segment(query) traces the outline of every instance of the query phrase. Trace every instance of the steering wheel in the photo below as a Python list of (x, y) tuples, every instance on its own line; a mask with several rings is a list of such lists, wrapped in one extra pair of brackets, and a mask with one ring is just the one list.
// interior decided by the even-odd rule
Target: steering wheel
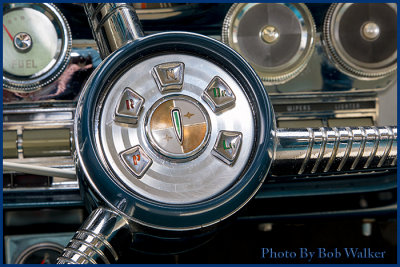
[[(326, 152), (314, 157), (311, 151), (300, 154), (316, 144), (315, 138), (319, 136), (328, 151), (331, 140), (327, 137), (333, 133), (337, 138), (337, 149), (342, 149), (339, 138), (345, 133), (354, 133), (354, 129), (328, 129), (296, 131), (291, 136), (284, 131), (276, 129), (272, 106), (262, 82), (250, 65), (235, 51), (218, 41), (198, 34), (183, 32), (160, 33), (144, 37), (135, 12), (131, 6), (120, 4), (86, 4), (85, 8), (101, 53), (105, 59), (87, 81), (77, 106), (74, 128), (76, 168), (82, 194), (88, 209), (93, 211), (58, 258), (58, 263), (115, 263), (128, 248), (152, 250), (143, 243), (160, 242), (164, 252), (174, 252), (200, 244), (225, 221), (245, 205), (257, 192), (267, 175), (273, 159), (284, 161), (287, 166), (289, 159), (294, 157), (302, 162), (314, 162), (314, 166), (329, 170), (337, 156), (331, 152), (324, 164)], [(371, 163), (378, 157), (377, 151), (383, 150), (384, 161), (379, 167), (390, 165), (397, 135), (397, 128), (387, 128), (360, 129), (366, 138), (359, 140), (368, 150), (370, 141), (374, 152), (369, 155)], [(387, 142), (372, 143), (372, 136), (386, 134)], [(346, 160), (356, 156), (349, 150)], [(299, 136), (304, 139), (298, 143)]]

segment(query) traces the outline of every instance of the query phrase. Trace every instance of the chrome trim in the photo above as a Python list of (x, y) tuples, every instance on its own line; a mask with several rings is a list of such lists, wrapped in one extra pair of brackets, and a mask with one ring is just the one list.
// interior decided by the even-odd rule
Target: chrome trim
[(271, 98), (275, 96), (293, 98), (309, 96), (310, 98), (315, 97), (325, 97), (327, 98), (341, 96), (352, 96), (356, 97), (363, 93), (379, 92), (384, 90), (397, 83), (397, 71), (378, 79), (361, 79), (353, 75), (344, 74), (338, 70), (338, 66), (330, 57), (326, 51), (324, 42), (321, 38), (322, 33), (318, 32), (316, 36), (316, 45), (310, 60), (303, 71), (293, 79), (282, 84), (272, 85), (264, 84)]
[[(160, 55), (149, 58), (133, 66), (110, 83), (112, 84), (103, 94), (97, 105), (96, 114), (94, 119), (95, 125), (96, 146), (99, 151), (102, 162), (114, 173), (117, 181), (121, 181), (124, 187), (135, 194), (163, 203), (176, 204), (194, 203), (205, 200), (222, 192), (231, 186), (237, 179), (248, 163), (251, 152), (254, 135), (254, 120), (248, 100), (239, 83), (227, 72), (221, 67), (204, 59), (191, 55), (175, 53), (177, 54)], [(189, 159), (181, 159), (156, 151), (155, 146), (151, 145), (151, 138), (147, 138), (146, 123), (146, 117), (151, 116), (151, 110), (161, 101), (166, 98), (182, 98), (200, 103), (204, 114), (208, 114), (209, 128), (208, 141), (204, 142), (205, 145), (199, 153), (191, 155)], [(161, 94), (152, 78), (151, 69), (161, 62), (170, 62), (174, 60), (185, 63), (185, 82), (181, 92), (173, 92), (165, 94)], [(146, 103), (136, 125), (131, 127), (113, 121), (112, 112), (107, 111), (116, 109), (121, 90), (127, 86), (133, 88), (145, 99)], [(236, 101), (234, 105), (220, 113), (215, 114), (201, 97), (202, 93), (213, 78), (218, 75), (227, 83), (236, 96)], [(243, 132), (242, 146), (240, 154), (233, 166), (228, 166), (214, 157), (211, 152), (218, 134), (222, 130)], [(151, 168), (146, 172), (140, 180), (133, 176), (124, 166), (118, 154), (122, 151), (139, 144), (153, 161)], [(178, 168), (177, 164), (182, 165), (182, 168)], [(209, 173), (215, 174), (210, 178)], [(186, 172), (190, 168), (190, 173)]]
[(124, 3), (85, 3), (84, 5), (85, 11), (88, 17), (91, 28), (99, 49), (101, 58), (103, 59), (119, 48), (131, 42), (144, 36), (143, 30), (142, 30), (139, 19), (132, 5)]
[(32, 8), (43, 13), (51, 20), (53, 25), (57, 25), (56, 28), (60, 27), (61, 36), (57, 36), (62, 40), (62, 43), (56, 54), (56, 58), (52, 59), (56, 62), (51, 65), (46, 66), (46, 68), (37, 73), (31, 75), (28, 79), (18, 80), (8, 77), (3, 72), (3, 87), (7, 90), (18, 93), (29, 93), (40, 89), (44, 86), (49, 84), (56, 80), (63, 72), (69, 63), (72, 46), (72, 34), (68, 22), (64, 16), (54, 4), (44, 3), (18, 3), (16, 4), (6, 4), (3, 7), (4, 11), (3, 15), (10, 10), (14, 8)]
[[(298, 19), (301, 26), (301, 42), (297, 53), (292, 59), (280, 66), (274, 67), (265, 67), (254, 64), (250, 59), (248, 59), (263, 81), (265, 85), (270, 86), (284, 83), (294, 78), (304, 70), (314, 51), (316, 35), (316, 27), (311, 13), (304, 3), (279, 3), (292, 10), (294, 14)], [(229, 10), (224, 20), (222, 28), (222, 42), (223, 42), (231, 47), (241, 54), (243, 53), (239, 47), (237, 33), (241, 19), (249, 9), (257, 5), (264, 5), (269, 3), (235, 3)]]
[(129, 225), (128, 221), (116, 212), (108, 208), (100, 207), (93, 211), (65, 248), (57, 260), (57, 264), (64, 264), (68, 263), (79, 264), (115, 263), (121, 255), (122, 251), (126, 249), (130, 246), (133, 236), (133, 232)]
[(360, 127), (330, 128), (322, 127), (318, 129), (278, 129), (275, 133), (277, 142), (277, 146), (274, 160), (272, 164), (270, 173), (274, 176), (297, 175), (305, 175), (314, 174), (316, 175), (350, 171), (371, 171), (380, 168), (385, 169), (397, 166), (396, 162), (397, 154), (397, 127), (386, 126), (384, 127)]
[(298, 174), (302, 174), (304, 171), (306, 167), (309, 160), (310, 160), (312, 148), (313, 147), (315, 138), (313, 130), (311, 128), (307, 128), (308, 134), (309, 134), (310, 141), (307, 148), (307, 152), (303, 162), (299, 171)]
[(16, 163), (11, 162), (3, 160), (3, 171), (8, 171), (23, 172), (23, 173), (39, 175), (46, 176), (53, 176), (70, 179), (76, 180), (76, 174), (74, 170), (72, 172), (71, 170), (52, 168), (40, 166)]
[(377, 167), (381, 167), (385, 161), (392, 147), (393, 141), (394, 141), (394, 137), (393, 130), (389, 127), (385, 127), (388, 131), (389, 140), (390, 140), (388, 144), (385, 149), (385, 151), (382, 157), (377, 166)]
[[(350, 56), (343, 47), (339, 39), (339, 23), (346, 10), (351, 7), (354, 3), (333, 3), (327, 12), (323, 26), (323, 34), (326, 52), (338, 69), (348, 75), (358, 79), (371, 80), (382, 78), (391, 74), (397, 70), (397, 51), (378, 65), (379, 64), (371, 64), (363, 63)], [(394, 3), (385, 3), (388, 5), (397, 13), (397, 5)], [(382, 66), (378, 68), (382, 64), (387, 66)]]
[[(204, 149), (204, 147), (208, 145), (210, 137), (212, 131), (212, 127), (210, 121), (210, 117), (208, 113), (201, 103), (195, 99), (186, 95), (176, 95), (174, 94), (161, 98), (153, 104), (147, 112), (145, 117), (144, 124), (144, 128), (146, 132), (146, 136), (148, 141), (153, 149), (157, 152), (164, 156), (170, 161), (175, 163), (180, 162), (189, 161), (198, 156)], [(160, 105), (171, 100), (184, 100), (189, 102), (198, 108), (205, 121), (206, 128), (206, 132), (204, 137), (201, 143), (198, 147), (187, 153), (178, 154), (170, 152), (163, 148), (158, 145), (152, 133), (152, 130), (150, 124), (152, 117), (154, 113)], [(176, 132), (176, 128), (174, 131)], [(182, 129), (183, 132), (183, 126)]]

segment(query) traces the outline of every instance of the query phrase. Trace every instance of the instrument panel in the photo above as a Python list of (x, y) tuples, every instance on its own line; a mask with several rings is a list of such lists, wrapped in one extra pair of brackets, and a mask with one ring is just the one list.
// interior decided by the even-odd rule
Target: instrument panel
[[(226, 43), (248, 60), (262, 79), (274, 106), (278, 127), (334, 127), (375, 125), (379, 117), (378, 93), (396, 85), (397, 50), (394, 46), (397, 33), (395, 21), (397, 13), (395, 4), (342, 5), (289, 3), (282, 4), (274, 3), (198, 4), (134, 3), (146, 34), (178, 30), (195, 31)], [(102, 61), (81, 4), (40, 4), (4, 4), (3, 25), (3, 105), (3, 156), (12, 161), (73, 168), (73, 122), (76, 104), (83, 86), (93, 71)], [(341, 26), (350, 16), (357, 25), (359, 37), (355, 46), (362, 46), (366, 55), (363, 59), (351, 54), (352, 48), (346, 36), (355, 34), (355, 30)], [(6, 188), (12, 188), (24, 184), (16, 174), (6, 174)], [(51, 180), (44, 178), (41, 184), (52, 184)], [(369, 15), (358, 15), (362, 11), (367, 8)], [(41, 23), (31, 23), (33, 19)], [(337, 15), (343, 13), (351, 15)]]
[[(264, 81), (268, 92), (273, 95), (328, 93), (339, 93), (359, 91), (373, 91), (385, 88), (394, 82), (397, 67), (396, 24), (397, 13), (396, 4), (341, 5), (315, 4), (277, 4), (273, 3), (245, 4), (207, 4), (137, 3), (133, 5), (138, 11), (139, 18), (143, 21), (144, 27), (150, 33), (161, 31), (169, 25), (169, 30), (189, 30), (194, 27), (184, 26), (189, 16), (201, 16), (204, 12), (219, 13), (205, 20), (201, 29), (197, 31), (211, 36), (222, 41), (235, 49), (250, 62)], [(3, 52), (9, 51), (3, 59), (4, 87), (7, 91), (26, 93), (41, 89), (58, 78), (66, 67), (66, 63), (70, 61), (72, 41), (78, 46), (77, 41), (91, 39), (90, 34), (83, 30), (82, 34), (71, 32), (79, 38), (72, 38), (69, 24), (61, 12), (66, 5), (67, 9), (81, 10), (81, 6), (60, 4), (61, 11), (55, 5), (41, 4), (8, 4), (4, 6), (3, 27)], [(340, 25), (348, 25), (347, 20), (351, 17), (352, 23), (359, 25), (352, 28)], [(33, 19), (40, 22), (40, 27), (28, 22)], [(358, 36), (354, 42), (349, 41), (347, 36)], [(364, 9), (370, 10), (369, 15), (362, 16), (357, 14), (365, 14)], [(76, 19), (71, 18), (73, 24), (79, 23)], [(362, 47), (363, 51), (359, 51), (356, 47)], [(51, 44), (44, 47), (44, 43)], [(73, 25), (74, 30), (78, 25)]]
[[(344, 118), (358, 118), (369, 121), (368, 125), (373, 125), (379, 117), (378, 93), (396, 85), (397, 70), (396, 21), (397, 15), (396, 4), (378, 4), (378, 8), (371, 4), (364, 6), (360, 5), (298, 4), (276, 4), (272, 3), (246, 4), (186, 4), (134, 3), (146, 34), (177, 30), (192, 31), (207, 35), (227, 44), (236, 50), (250, 62), (262, 79), (276, 109), (279, 124), (285, 125), (293, 123), (299, 118), (302, 124), (295, 126), (334, 126), (336, 118), (346, 127)], [(54, 105), (54, 101), (64, 103), (71, 101), (70, 106), (76, 101), (85, 81), (101, 61), (100, 57), (81, 4), (32, 5), (14, 4), (5, 4), (4, 8), (3, 43), (3, 52), (9, 48), (12, 53), (6, 53), (3, 62), (4, 68), (3, 101), (6, 109), (15, 110), (14, 104), (23, 103), (36, 103), (36, 105)], [(52, 20), (42, 15), (42, 20), (47, 22), (49, 29), (43, 37), (40, 33), (34, 38), (28, 33), (35, 27), (19, 22), (21, 29), (14, 29), (7, 24), (17, 19), (20, 12), (26, 12), (30, 14), (52, 14)], [(46, 57), (54, 56), (51, 62), (45, 65), (43, 53), (39, 56), (35, 51), (41, 47), (37, 40), (32, 42), (30, 47), (25, 50), (17, 49), (13, 41), (15, 35), (26, 32), (26, 38), (43, 39), (45, 35), (54, 40)], [(338, 16), (339, 13), (359, 14), (366, 8), (371, 11), (368, 16), (360, 16), (350, 15), (358, 26), (357, 34), (360, 38), (352, 45), (356, 47), (363, 46), (365, 58), (359, 56), (345, 36), (353, 36), (355, 30), (340, 25), (350, 24), (345, 21), (349, 16)], [(22, 70), (15, 69), (20, 59)], [(326, 105), (320, 105), (321, 99)]]
[[(278, 127), (336, 127), (376, 125), (380, 117), (379, 111), (386, 106), (379, 103), (379, 93), (390, 91), (391, 95), (397, 85), (397, 49), (396, 45), (397, 27), (397, 4), (361, 4), (246, 3), (224, 4), (134, 3), (146, 34), (168, 31), (192, 31), (210, 36), (232, 47), (250, 63), (262, 79), (273, 104)], [(50, 167), (75, 168), (72, 158), (74, 144), (72, 128), (77, 100), (84, 85), (92, 72), (102, 61), (96, 43), (93, 38), (82, 4), (21, 4), (3, 4), (3, 105), (3, 157), (12, 161), (31, 163)], [(5, 173), (5, 188), (34, 187), (69, 184), (70, 182), (41, 176), (39, 183), (29, 183), (24, 176), (13, 173)], [(352, 46), (348, 36), (357, 35), (353, 45), (364, 49), (361, 54)], [(357, 27), (348, 28), (349, 20)], [(123, 114), (116, 119), (125, 119)], [(385, 108), (391, 110), (390, 105)]]

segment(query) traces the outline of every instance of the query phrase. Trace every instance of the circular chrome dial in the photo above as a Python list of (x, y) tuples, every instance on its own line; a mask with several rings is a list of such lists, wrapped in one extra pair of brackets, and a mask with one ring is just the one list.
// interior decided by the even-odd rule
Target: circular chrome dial
[(4, 5), (3, 24), (3, 84), (5, 89), (18, 92), (28, 92), (36, 90), (57, 78), (65, 68), (68, 62), (71, 46), (71, 36), (68, 24), (65, 19), (59, 11), (54, 5), (37, 3), (38, 4), (8, 4)]
[(314, 50), (316, 33), (314, 21), (310, 12), (304, 3), (237, 3), (232, 5), (225, 18), (222, 31), (222, 41), (234, 49), (246, 58), (259, 75), (266, 85), (272, 85), (284, 83), (298, 75), (304, 69), (311, 57)]
[(397, 4), (393, 3), (333, 3), (329, 9), (324, 22), (323, 35), (326, 46), (326, 50), (333, 62), (342, 72), (355, 78), (364, 80), (379, 79), (393, 73), (397, 68)]

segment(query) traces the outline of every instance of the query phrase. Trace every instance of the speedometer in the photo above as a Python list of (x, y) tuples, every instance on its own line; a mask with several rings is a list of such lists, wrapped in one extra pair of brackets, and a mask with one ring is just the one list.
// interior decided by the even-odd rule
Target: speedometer
[(50, 4), (32, 3), (34, 4), (5, 4), (3, 16), (3, 85), (6, 90), (17, 92), (29, 92), (37, 90), (55, 80), (62, 72), (68, 63), (71, 49), (71, 33), (67, 22), (61, 13), (54, 5)]

